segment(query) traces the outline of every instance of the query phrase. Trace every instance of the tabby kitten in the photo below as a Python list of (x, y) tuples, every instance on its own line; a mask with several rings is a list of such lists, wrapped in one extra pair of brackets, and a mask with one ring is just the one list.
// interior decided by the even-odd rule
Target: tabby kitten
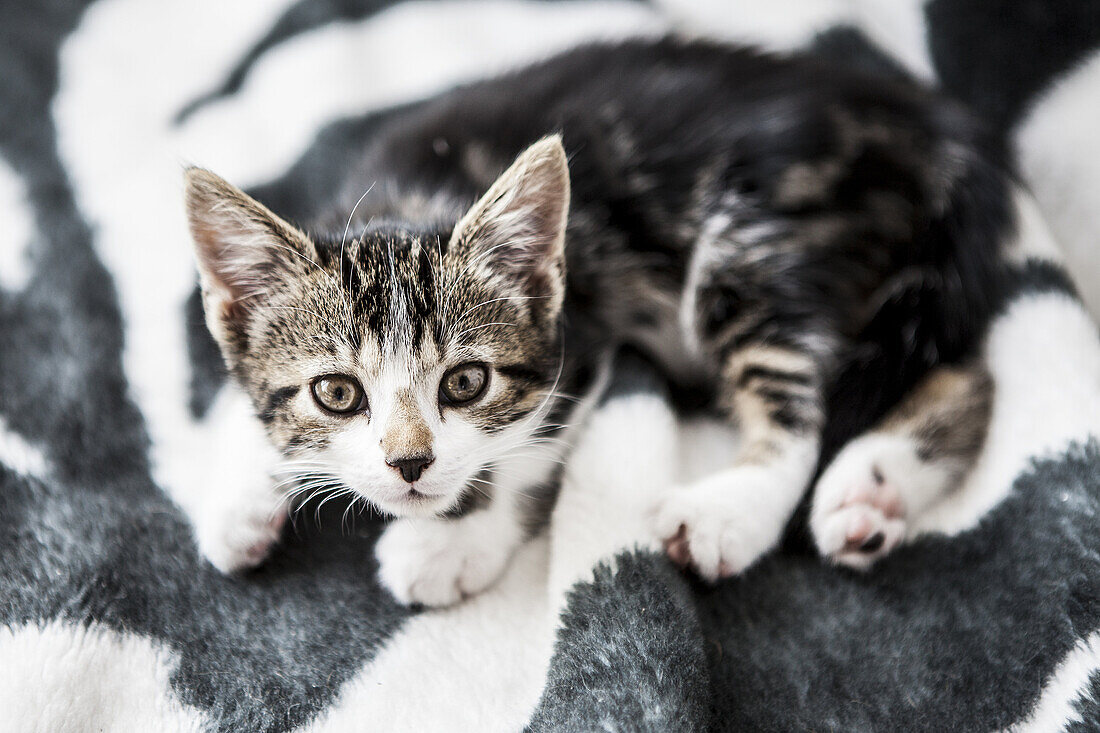
[[(653, 520), (671, 558), (711, 580), (739, 572), (776, 545), (818, 466), (824, 444), (837, 444), (879, 422), (846, 449), (819, 482), (809, 525), (823, 555), (862, 568), (898, 545), (913, 517), (960, 480), (981, 446), (989, 411), (989, 380), (964, 356), (990, 315), (989, 284), (997, 279), (1006, 177), (980, 127), (959, 107), (909, 83), (867, 76), (805, 56), (771, 56), (740, 48), (669, 39), (584, 47), (510, 75), (462, 88), (393, 114), (348, 161), (347, 196), (297, 227), (207, 170), (187, 171), (187, 211), (198, 258), (207, 324), (275, 446), (314, 477), (343, 484), (396, 518), (377, 545), (381, 581), (403, 602), (448, 604), (491, 585), (537, 520), (564, 454), (558, 426), (578, 420), (570, 395), (585, 395), (586, 377), (618, 343), (648, 352), (673, 381), (737, 424), (742, 437), (737, 460), (703, 481), (671, 490)], [(258, 546), (221, 566), (231, 569), (262, 559), (271, 535), (257, 536)], [(256, 513), (269, 514), (282, 501), (274, 490)]]

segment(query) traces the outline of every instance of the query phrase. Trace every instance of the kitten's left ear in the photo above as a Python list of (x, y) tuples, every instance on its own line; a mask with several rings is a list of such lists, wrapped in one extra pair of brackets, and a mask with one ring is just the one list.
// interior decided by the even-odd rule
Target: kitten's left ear
[(548, 299), (551, 310), (556, 313), (560, 307), (564, 291), (564, 242), (570, 195), (568, 163), (560, 135), (554, 135), (534, 143), (499, 177), (490, 189), (470, 210), (457, 225), (452, 238), (451, 250), (468, 252), (471, 262), (476, 259), (491, 271), (519, 285), (526, 295)]
[(189, 168), (185, 173), (187, 213), (202, 284), (204, 307), (208, 326), (230, 363), (235, 362), (247, 347), (247, 335), (250, 321), (270, 296), (295, 278), (307, 274), (317, 256), (314, 246), (305, 234), (277, 216), (257, 201), (211, 172), (198, 168)]

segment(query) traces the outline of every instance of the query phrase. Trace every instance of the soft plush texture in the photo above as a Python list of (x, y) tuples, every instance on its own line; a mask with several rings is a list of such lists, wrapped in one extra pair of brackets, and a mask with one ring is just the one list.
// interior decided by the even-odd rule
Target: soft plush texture
[[(692, 730), (1096, 729), (1100, 715), (1100, 335), (1069, 281), (1095, 311), (1100, 308), (1100, 167), (1095, 131), (1100, 108), (1100, 8), (1089, 0), (940, 1), (611, 2), (312, 0), (236, 3), (207, 0), (54, 0), (0, 8), (0, 730)], [(1019, 278), (980, 348), (996, 383), (993, 426), (975, 475), (922, 521), (921, 534), (865, 575), (828, 567), (804, 547), (796, 522), (788, 547), (712, 589), (676, 573), (648, 534), (644, 507), (686, 463), (717, 459), (725, 439), (713, 426), (678, 423), (643, 364), (616, 365), (610, 391), (581, 434), (550, 527), (518, 555), (500, 585), (455, 608), (421, 613), (402, 608), (377, 586), (372, 547), (382, 525), (369, 515), (345, 519), (336, 503), (301, 510), (272, 561), (251, 574), (222, 577), (197, 554), (189, 526), (163, 490), (185, 472), (218, 470), (217, 414), (239, 396), (225, 386), (217, 355), (204, 350), (181, 200), (180, 172), (185, 162), (209, 166), (292, 216), (280, 193), (324, 197), (350, 140), (369, 134), (377, 112), (591, 39), (666, 32), (670, 29), (752, 41), (777, 49), (804, 47), (889, 74), (913, 73), (972, 103), (1008, 136), (1019, 152), (1021, 180), (1033, 191), (1017, 197)], [(1046, 234), (1046, 222), (1067, 254), (1068, 278)]]

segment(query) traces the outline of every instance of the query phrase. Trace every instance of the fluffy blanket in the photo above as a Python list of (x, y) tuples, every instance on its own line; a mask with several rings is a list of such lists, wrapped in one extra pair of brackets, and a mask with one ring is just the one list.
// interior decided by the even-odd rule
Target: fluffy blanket
[[(0, 729), (17, 731), (670, 730), (1087, 730), (1100, 723), (1100, 339), (1046, 233), (1049, 223), (1087, 302), (1100, 306), (1100, 105), (1100, 6), (1088, 0), (962, 0), (703, 2), (280, 0), (247, 3), (210, 0), (45, 0), (0, 4)], [(293, 185), (297, 196), (324, 196), (351, 140), (367, 135), (381, 111), (587, 40), (671, 30), (745, 39), (775, 48), (807, 47), (891, 74), (911, 73), (968, 100), (1009, 136), (1019, 152), (1021, 177), (1035, 194), (1016, 200), (1019, 277), (981, 347), (997, 386), (992, 429), (976, 473), (915, 529), (913, 539), (866, 575), (830, 568), (795, 543), (718, 587), (699, 587), (676, 572), (647, 537), (645, 499), (670, 484), (682, 461), (719, 454), (723, 439), (704, 424), (678, 422), (646, 374), (621, 366), (608, 395), (580, 435), (550, 528), (521, 552), (498, 587), (458, 607), (425, 613), (402, 608), (377, 586), (372, 548), (382, 524), (330, 504), (300, 512), (272, 561), (250, 574), (225, 578), (198, 557), (189, 526), (163, 489), (190, 472), (219, 468), (224, 391), (216, 359), (195, 338), (194, 277), (180, 204), (181, 164), (198, 162), (272, 197)]]

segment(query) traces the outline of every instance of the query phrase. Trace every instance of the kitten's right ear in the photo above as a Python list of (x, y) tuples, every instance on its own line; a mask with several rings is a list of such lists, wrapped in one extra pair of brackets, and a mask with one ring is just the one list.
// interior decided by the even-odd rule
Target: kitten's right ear
[(300, 273), (316, 259), (316, 249), (307, 236), (239, 189), (207, 170), (192, 167), (185, 171), (187, 214), (201, 278), (207, 324), (226, 357), (233, 361), (246, 345), (246, 329), (252, 314), (263, 305), (264, 300), (296, 273)]
[(565, 281), (564, 244), (570, 197), (570, 184), (568, 162), (560, 135), (552, 135), (534, 143), (523, 152), (458, 223), (452, 236), (452, 245), (456, 251), (469, 252), (474, 260), (522, 289), (525, 295), (545, 299), (546, 308), (556, 315), (562, 304)]

